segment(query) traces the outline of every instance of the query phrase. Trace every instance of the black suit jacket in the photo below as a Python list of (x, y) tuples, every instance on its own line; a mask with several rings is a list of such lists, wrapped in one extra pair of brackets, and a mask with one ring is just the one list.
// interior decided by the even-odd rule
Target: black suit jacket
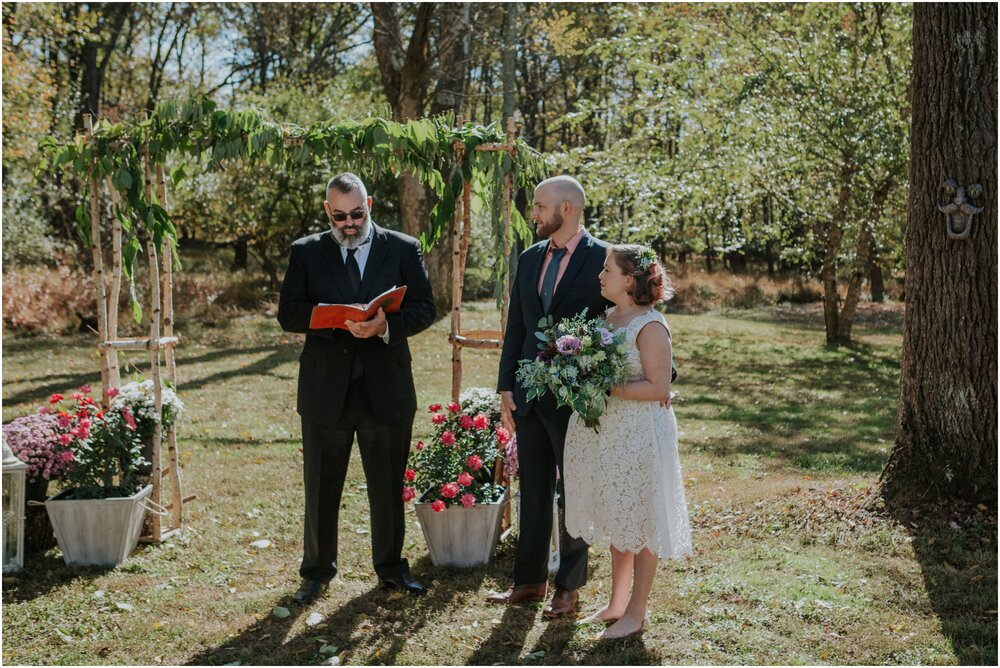
[(359, 339), (342, 329), (309, 329), (312, 308), (319, 303), (353, 303), (347, 270), (340, 248), (329, 231), (302, 238), (293, 243), (279, 299), (278, 320), (285, 331), (307, 334), (300, 360), (297, 399), (298, 414), (315, 422), (335, 422), (340, 418), (350, 380), (353, 357), (360, 354), (364, 372), (364, 381), (371, 403), (385, 422), (413, 419), (417, 407), (407, 339), (430, 326), (436, 314), (432, 291), (418, 241), (412, 237), (376, 226), (361, 285), (361, 302), (366, 302), (392, 287), (406, 285), (407, 290), (399, 312), (387, 315), (389, 344), (378, 337)]
[[(534, 402), (526, 400), (526, 390), (515, 379), (519, 360), (534, 360), (537, 354), (539, 341), (535, 336), (538, 323), (545, 315), (537, 288), (544, 257), (550, 243), (546, 240), (531, 246), (520, 255), (511, 291), (508, 319), (499, 366), (498, 391), (513, 391), (517, 415), (527, 415)], [(570, 257), (567, 267), (557, 286), (549, 312), (557, 321), (587, 311), (588, 317), (598, 317), (612, 304), (600, 294), (599, 275), (603, 267), (608, 245), (585, 232), (577, 248)]]

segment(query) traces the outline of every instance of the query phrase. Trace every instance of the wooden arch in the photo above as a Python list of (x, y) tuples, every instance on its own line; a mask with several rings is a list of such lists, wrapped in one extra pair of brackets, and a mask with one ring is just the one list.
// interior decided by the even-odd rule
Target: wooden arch
[[(513, 232), (529, 238), (526, 222), (511, 204), (513, 189), (532, 185), (546, 175), (542, 157), (520, 140), (512, 120), (508, 119), (505, 133), (495, 124), (484, 126), (452, 121), (446, 117), (395, 122), (374, 116), (363, 121), (327, 122), (304, 128), (274, 124), (251, 112), (224, 112), (207, 98), (160, 104), (145, 121), (131, 125), (86, 119), (87, 134), (65, 143), (48, 136), (39, 143), (48, 158), (42, 168), (71, 170), (86, 186), (86, 200), (77, 209), (78, 223), (90, 238), (96, 299), (102, 390), (121, 385), (118, 351), (141, 350), (148, 351), (157, 413), (162, 414), (162, 389), (165, 382), (177, 385), (175, 348), (180, 341), (175, 331), (172, 292), (177, 237), (167, 209), (167, 156), (177, 152), (208, 159), (208, 170), (235, 160), (293, 165), (328, 159), (361, 173), (409, 172), (436, 191), (439, 199), (422, 240), (426, 250), (435, 243), (449, 219), (453, 221), (453, 306), (449, 339), (453, 347), (452, 395), (457, 400), (461, 388), (461, 348), (499, 348), (505, 328), (509, 298), (508, 263)], [(502, 192), (501, 224), (497, 246), (504, 250), (497, 263), (497, 280), (503, 281), (500, 330), (461, 331), (462, 286), (471, 230), (471, 199), (474, 189), (486, 202)], [(183, 497), (175, 425), (166, 430), (167, 466), (161, 466), (162, 426), (157, 421), (153, 438), (151, 502), (162, 505), (165, 484), (169, 484), (169, 525), (164, 529), (160, 514), (154, 514), (146, 541), (163, 541), (182, 527), (182, 505), (195, 497)], [(149, 275), (148, 336), (119, 337), (118, 309), (123, 279), (134, 280), (133, 264), (140, 248), (145, 251)], [(110, 198), (110, 271), (106, 271), (103, 246), (101, 196), (106, 192)], [(135, 319), (140, 307), (131, 289)], [(184, 175), (178, 170), (168, 176), (175, 182)]]

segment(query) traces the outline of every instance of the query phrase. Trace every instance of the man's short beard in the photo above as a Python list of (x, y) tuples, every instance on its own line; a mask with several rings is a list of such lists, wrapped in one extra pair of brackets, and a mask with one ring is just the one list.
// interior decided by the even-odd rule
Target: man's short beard
[(563, 224), (564, 220), (560, 213), (556, 210), (548, 222), (543, 222), (539, 225), (536, 226), (536, 234), (540, 237), (546, 239), (550, 238), (552, 234), (559, 230)]
[(371, 217), (366, 215), (365, 219), (361, 224), (357, 226), (358, 233), (350, 236), (346, 235), (335, 225), (331, 223), (331, 228), (334, 239), (341, 246), (348, 249), (354, 249), (359, 247), (369, 236), (371, 228)]

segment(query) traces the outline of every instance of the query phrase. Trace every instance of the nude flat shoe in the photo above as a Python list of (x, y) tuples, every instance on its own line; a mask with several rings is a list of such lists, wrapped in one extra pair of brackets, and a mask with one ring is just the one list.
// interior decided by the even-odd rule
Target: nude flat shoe
[(607, 642), (612, 641), (624, 640), (630, 638), (642, 636), (647, 628), (647, 620), (644, 619), (640, 627), (635, 631), (619, 636), (607, 636), (607, 630), (603, 632), (598, 636), (598, 640)]
[(596, 612), (586, 617), (575, 622), (576, 625), (581, 626), (593, 624), (602, 624), (607, 627), (617, 622), (619, 618), (617, 617), (606, 619), (601, 619), (596, 616)]

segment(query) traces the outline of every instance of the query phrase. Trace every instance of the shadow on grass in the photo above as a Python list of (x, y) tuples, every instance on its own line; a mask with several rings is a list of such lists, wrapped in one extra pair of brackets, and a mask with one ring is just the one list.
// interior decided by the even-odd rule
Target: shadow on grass
[[(518, 662), (518, 658), (524, 646), (527, 637), (535, 622), (540, 606), (508, 606), (504, 608), (499, 624), (494, 624), (490, 634), (465, 661), (466, 665), (512, 665)], [(548, 663), (541, 660), (541, 664)]]
[(110, 573), (116, 567), (110, 566), (106, 567), (66, 565), (59, 551), (54, 549), (26, 556), (24, 567), (18, 572), (3, 578), (3, 604), (23, 603), (48, 594), (78, 580), (92, 580)]
[[(216, 372), (202, 378), (191, 378), (184, 384), (186, 388), (201, 389), (208, 385), (223, 383), (232, 379), (254, 375), (268, 375), (280, 365), (296, 361), (298, 357), (298, 349), (290, 346), (268, 346), (245, 350), (235, 349), (223, 351), (229, 355), (250, 355), (265, 351), (270, 351), (269, 355), (252, 363), (233, 369)], [(194, 359), (185, 362), (185, 365), (198, 363), (199, 359)]]
[(820, 347), (790, 347), (784, 356), (770, 349), (755, 351), (755, 344), (746, 344), (746, 349), (723, 350), (713, 341), (693, 345), (692, 356), (677, 386), (684, 396), (683, 412), (697, 419), (732, 423), (751, 434), (706, 433), (707, 439), (696, 447), (717, 457), (738, 454), (762, 455), (778, 460), (778, 464), (806, 470), (831, 470), (871, 474), (881, 471), (887, 454), (873, 445), (880, 439), (890, 439), (896, 415), (895, 397), (898, 391), (898, 360), (875, 347), (863, 344), (833, 350)]
[(913, 549), (921, 567), (930, 603), (941, 624), (943, 634), (949, 639), (958, 662), (962, 665), (998, 665), (997, 628), (997, 525), (995, 509), (985, 513), (974, 508), (949, 509), (936, 508), (917, 516), (911, 515), (903, 521), (910, 529)]
[[(252, 375), (266, 375), (282, 364), (293, 362), (297, 359), (298, 347), (276, 344), (249, 348), (232, 347), (226, 349), (210, 351), (196, 356), (178, 356), (177, 364), (179, 368), (194, 368), (205, 363), (218, 361), (234, 357), (244, 357), (267, 352), (269, 355), (248, 365), (213, 373), (201, 378), (193, 378), (184, 383), (184, 388), (201, 389), (208, 385), (226, 382), (235, 378)], [(100, 379), (99, 373), (65, 373), (46, 376), (44, 384), (32, 386), (4, 397), (4, 401), (9, 404), (32, 403), (40, 403), (46, 400), (54, 393), (76, 388), (88, 382), (96, 387)], [(128, 373), (124, 367), (122, 373), (123, 380), (127, 380), (129, 374), (133, 369), (146, 376), (149, 366), (148, 361), (136, 364), (129, 364)]]
[(93, 384), (99, 393), (100, 371), (96, 372), (80, 373), (68, 373), (48, 375), (45, 377), (47, 382), (41, 385), (36, 385), (4, 397), (4, 402), (8, 404), (36, 403), (40, 406), (47, 401), (52, 394), (73, 391), (85, 384)]
[[(725, 312), (727, 318), (794, 326), (805, 330), (826, 332), (822, 304), (780, 304), (776, 306), (744, 310), (740, 309), (730, 309)], [(903, 305), (886, 302), (880, 305), (862, 302), (854, 317), (854, 335), (877, 334), (884, 335), (899, 334), (902, 328), (904, 313)]]
[(253, 665), (302, 665), (315, 657), (315, 653), (308, 655), (309, 647), (296, 643), (284, 643), (285, 638), (297, 618), (306, 612), (306, 608), (295, 605), (293, 593), (289, 593), (274, 603), (275, 607), (283, 607), (291, 613), (288, 617), (280, 619), (271, 614), (249, 627), (240, 630), (239, 635), (221, 646), (204, 650), (190, 659), (186, 665), (219, 665), (236, 662)]
[(409, 640), (427, 624), (439, 624), (442, 610), (454, 609), (458, 602), (467, 599), (469, 592), (477, 592), (490, 566), (467, 570), (433, 568), (429, 557), (425, 555), (413, 563), (412, 572), (417, 579), (426, 583), (436, 574), (441, 582), (433, 586), (425, 596), (417, 597), (403, 595), (375, 586), (341, 605), (318, 624), (292, 636), (287, 634), (296, 617), (308, 612), (309, 608), (295, 607), (291, 594), (276, 604), (291, 609), (293, 616), (280, 620), (271, 616), (243, 630), (235, 637), (220, 646), (207, 649), (190, 659), (187, 665), (218, 665), (235, 661), (263, 665), (301, 665), (305, 663), (320, 663), (325, 657), (319, 653), (324, 645), (333, 646), (343, 662), (392, 665)]

